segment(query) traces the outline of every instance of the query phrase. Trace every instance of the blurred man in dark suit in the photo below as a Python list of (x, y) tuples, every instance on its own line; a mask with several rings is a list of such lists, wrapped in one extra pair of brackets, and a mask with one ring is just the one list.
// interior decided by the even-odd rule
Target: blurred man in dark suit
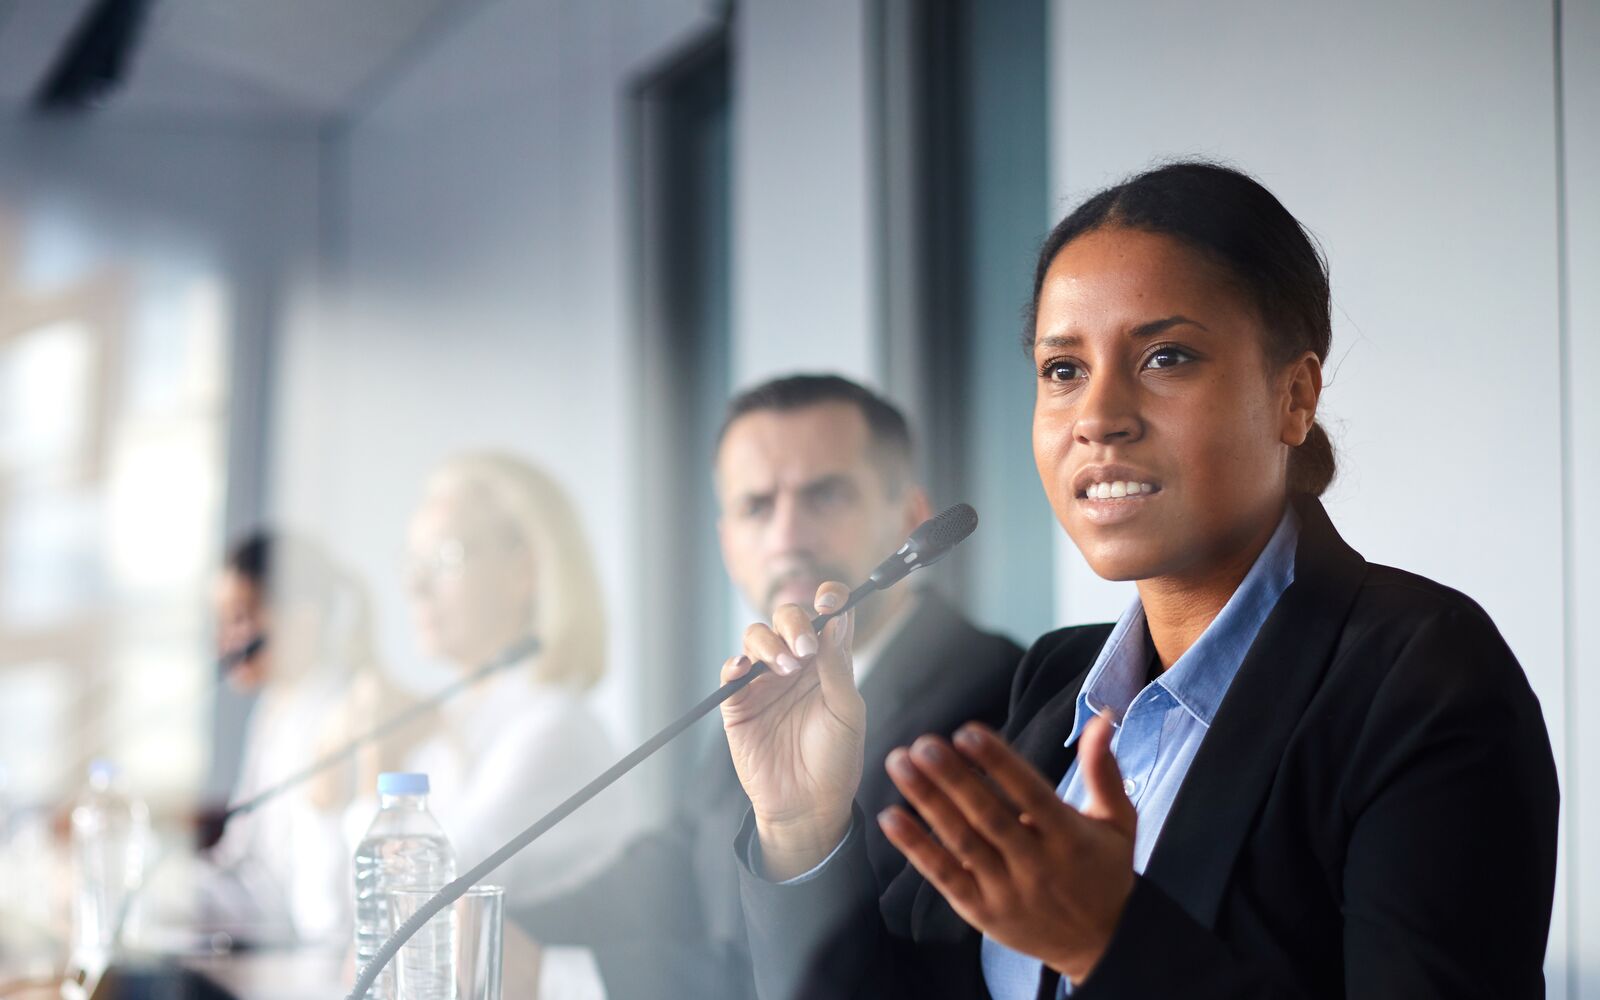
[[(714, 474), (720, 505), (719, 532), (725, 568), (747, 600), (766, 619), (782, 603), (808, 604), (824, 580), (861, 580), (932, 512), (914, 476), (911, 435), (903, 414), (863, 386), (832, 375), (798, 375), (767, 382), (732, 400), (717, 443)], [(754, 995), (731, 844), (748, 806), (720, 732), (690, 787), (681, 790), (682, 807), (664, 829), (636, 840), (613, 867), (573, 893), (512, 914), (513, 920), (544, 945), (539, 981), (544, 998), (746, 998)], [(980, 631), (938, 595), (907, 584), (879, 594), (856, 610), (854, 670), (868, 712), (867, 763), (858, 798), (869, 816), (899, 799), (881, 764), (889, 750), (927, 731), (948, 732), (973, 717), (997, 726), (1004, 717), (1012, 675), (1022, 650), (1008, 639)], [(904, 858), (873, 829), (868, 852), (883, 885), (900, 870)]]

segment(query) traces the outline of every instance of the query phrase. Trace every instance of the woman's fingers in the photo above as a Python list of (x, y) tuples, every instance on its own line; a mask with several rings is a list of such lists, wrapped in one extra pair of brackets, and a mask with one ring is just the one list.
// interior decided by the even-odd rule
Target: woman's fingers
[[(830, 705), (841, 705), (860, 701), (853, 670), (853, 644), (855, 615), (852, 611), (833, 619), (823, 628), (820, 638), (820, 648), (816, 659), (817, 673), (824, 696)], [(860, 710), (865, 710), (863, 703)]]
[(943, 740), (933, 736), (922, 736), (913, 745), (912, 757), (923, 772), (960, 811), (966, 821), (1004, 854), (1030, 851), (1037, 846), (1037, 831), (1021, 822), (1018, 807), (996, 791), (986, 778), (973, 770), (964, 757), (957, 753)]
[(887, 838), (907, 859), (942, 895), (959, 909), (973, 907), (981, 901), (981, 892), (974, 874), (918, 824), (906, 811), (898, 806), (891, 806), (879, 814), (878, 821)]
[(830, 613), (843, 606), (848, 599), (850, 591), (847, 585), (837, 581), (827, 581), (820, 585), (814, 599), (814, 606), (818, 614)]
[(968, 723), (955, 733), (953, 743), (963, 756), (981, 768), (995, 784), (1026, 817), (1025, 823), (1037, 827), (1049, 827), (1060, 818), (1062, 804), (1054, 788), (1044, 779), (1034, 767), (1012, 749), (989, 728), (979, 723)]
[[(725, 727), (732, 723), (745, 721), (764, 704), (772, 698), (765, 685), (748, 684), (721, 703), (720, 713)], [(720, 674), (720, 682), (725, 685), (749, 674), (754, 664), (747, 656), (739, 655), (724, 662)]]
[(727, 659), (722, 667), (720, 674), (720, 683), (725, 684), (737, 679), (748, 673), (753, 663), (747, 656), (740, 655)]
[[(852, 649), (854, 616), (852, 612), (834, 617), (825, 623), (820, 633), (821, 654), (828, 656), (832, 649), (838, 649), (848, 656)], [(848, 601), (850, 590), (844, 584), (836, 581), (828, 581), (819, 586), (814, 603), (819, 614), (834, 614)]]
[(812, 615), (797, 605), (790, 604), (781, 606), (774, 612), (772, 627), (785, 644), (786, 648), (780, 655), (787, 654), (793, 668), (780, 672), (791, 673), (803, 662), (816, 655), (819, 648), (818, 637), (811, 624)]
[[(743, 654), (751, 660), (765, 662), (779, 675), (787, 676), (798, 672), (803, 665), (829, 645), (843, 649), (845, 657), (832, 663), (836, 673), (841, 666), (849, 673), (849, 642), (853, 634), (853, 614), (832, 620), (821, 636), (812, 624), (814, 614), (801, 606), (790, 604), (781, 606), (774, 612), (771, 625), (756, 623), (748, 627), (743, 638)], [(841, 607), (848, 598), (849, 590), (844, 584), (831, 581), (820, 585), (815, 600), (820, 611), (825, 612)]]
[(935, 779), (933, 773), (942, 773), (951, 765), (965, 769), (943, 741), (926, 736), (919, 739), (910, 751), (897, 748), (886, 758), (886, 768), (891, 778), (910, 804), (921, 815), (941, 844), (967, 869), (982, 877), (1005, 877), (1006, 867), (1000, 854), (982, 831), (971, 822), (960, 805), (947, 794), (941, 781)]
[[(781, 674), (791, 674), (814, 660), (824, 696), (832, 703), (855, 698), (855, 685), (851, 656), (851, 645), (853, 638), (853, 614), (845, 614), (829, 622), (820, 635), (813, 626), (813, 614), (798, 605), (784, 605), (774, 613), (772, 629), (787, 648), (774, 653), (773, 668)], [(834, 608), (841, 607), (848, 595), (848, 588), (838, 582), (828, 582), (819, 587), (816, 599), (820, 606)]]
[(1115, 757), (1111, 750), (1112, 726), (1103, 717), (1097, 716), (1089, 721), (1080, 737), (1078, 757), (1080, 771), (1084, 776), (1088, 799), (1081, 811), (1088, 818), (1107, 821), (1131, 839), (1134, 835), (1137, 823), (1137, 812), (1124, 790), (1122, 776)]
[(799, 670), (800, 663), (791, 650), (786, 640), (775, 631), (773, 627), (760, 623), (754, 623), (747, 628), (743, 637), (743, 655), (754, 661), (766, 662), (777, 674), (788, 676)]

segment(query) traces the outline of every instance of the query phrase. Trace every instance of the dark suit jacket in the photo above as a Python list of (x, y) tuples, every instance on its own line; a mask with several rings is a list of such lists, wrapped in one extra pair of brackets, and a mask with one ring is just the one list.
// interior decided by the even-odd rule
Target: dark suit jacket
[[(616, 864), (574, 892), (512, 914), (512, 919), (545, 944), (586, 946), (595, 951), (610, 1000), (642, 998), (748, 998), (754, 994), (731, 844), (749, 804), (735, 774), (721, 727), (692, 785), (683, 789), (684, 805), (665, 829), (634, 840)], [(1011, 680), (1023, 650), (1008, 639), (979, 631), (942, 598), (928, 591), (861, 684), (867, 711), (866, 766), (859, 797), (868, 808), (881, 809), (900, 798), (881, 765), (889, 750), (929, 731), (949, 732), (973, 718), (999, 725), (1005, 717)], [(875, 830), (862, 844), (873, 882), (886, 885), (903, 867), (905, 859)]]
[[(1553, 894), (1558, 795), (1547, 731), (1523, 672), (1482, 608), (1453, 590), (1409, 573), (1367, 563), (1338, 536), (1318, 501), (1296, 501), (1302, 522), (1294, 579), (1256, 637), (1189, 771), (1105, 955), (1074, 998), (1543, 997), (1542, 964)], [(810, 882), (785, 887), (762, 880), (741, 863), (741, 890), (763, 1000), (795, 997), (985, 998), (979, 959), (980, 937), (912, 867), (877, 894), (860, 844), (870, 821), (859, 811), (846, 848)], [(1052, 782), (1063, 777), (1073, 753), (1061, 745), (1072, 727), (1076, 696), (1109, 630), (1099, 626), (1064, 629), (1042, 637), (1019, 665), (1005, 734)], [(744, 859), (753, 826), (746, 820), (735, 853)], [(1039, 995), (1053, 998), (1057, 979), (1047, 971)]]

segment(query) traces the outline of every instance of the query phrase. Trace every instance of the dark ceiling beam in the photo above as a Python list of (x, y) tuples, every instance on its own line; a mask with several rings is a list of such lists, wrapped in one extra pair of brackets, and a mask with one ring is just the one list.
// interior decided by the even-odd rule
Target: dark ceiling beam
[(109, 95), (124, 81), (152, 0), (98, 0), (75, 29), (34, 95), (34, 110), (50, 113), (70, 113), (90, 110), (103, 104)]

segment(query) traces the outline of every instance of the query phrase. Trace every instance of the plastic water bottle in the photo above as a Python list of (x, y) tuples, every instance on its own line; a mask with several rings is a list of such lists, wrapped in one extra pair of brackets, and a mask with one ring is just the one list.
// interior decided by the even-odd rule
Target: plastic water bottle
[[(378, 776), (379, 810), (357, 849), (354, 860), (356, 967), (358, 971), (375, 955), (392, 932), (388, 892), (397, 888), (437, 890), (456, 877), (454, 851), (426, 804), (429, 784), (426, 774), (390, 772)], [(452, 953), (447, 921), (434, 922), (414, 936), (395, 961), (406, 961), (407, 1000), (449, 1000), (453, 996)], [(393, 961), (376, 980), (368, 995), (371, 1000), (399, 1000)]]
[(126, 792), (119, 769), (109, 761), (97, 760), (89, 766), (89, 783), (76, 802), (71, 814), (71, 835), (77, 882), (73, 913), (73, 966), (95, 976), (107, 966), (127, 915), (124, 910), (141, 882), (149, 839), (149, 815), (145, 804)]

